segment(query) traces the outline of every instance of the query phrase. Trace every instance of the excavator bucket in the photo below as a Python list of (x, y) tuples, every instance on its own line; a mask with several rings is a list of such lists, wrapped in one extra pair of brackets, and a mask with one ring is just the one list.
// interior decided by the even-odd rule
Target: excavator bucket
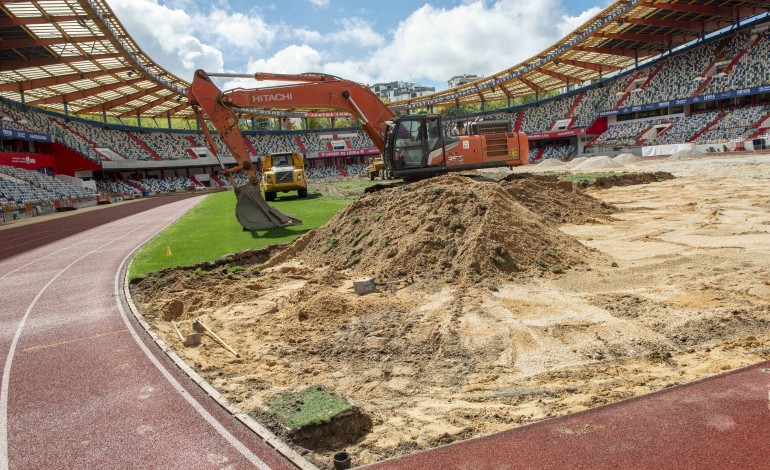
[(294, 225), (300, 225), (301, 221), (294, 216), (289, 214), (285, 214), (277, 209), (268, 205), (263, 198), (259, 186), (250, 182), (238, 187), (234, 189), (237, 198), (236, 209), (236, 217), (240, 224), (247, 230), (263, 230), (280, 227)]

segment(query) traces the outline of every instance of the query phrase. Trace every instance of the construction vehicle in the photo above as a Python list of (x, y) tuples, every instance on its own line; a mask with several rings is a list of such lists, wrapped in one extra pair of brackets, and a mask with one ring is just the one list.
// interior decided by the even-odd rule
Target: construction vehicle
[[(313, 73), (296, 75), (261, 73), (253, 75), (227, 74), (210, 74), (197, 69), (188, 92), (188, 98), (213, 154), (218, 155), (217, 149), (204, 118), (205, 114), (235, 158), (238, 165), (222, 172), (234, 186), (237, 198), (236, 215), (243, 227), (251, 231), (301, 223), (295, 217), (281, 212), (267, 204), (261, 196), (259, 179), (240, 131), (236, 112), (258, 114), (264, 110), (305, 111), (332, 110), (345, 111), (360, 121), (362, 129), (383, 156), (385, 168), (394, 178), (415, 179), (433, 176), (448, 172), (497, 167), (511, 167), (527, 164), (529, 157), (527, 134), (511, 131), (510, 121), (502, 127), (497, 120), (488, 125), (483, 121), (469, 127), (467, 134), (454, 137), (444, 137), (442, 116), (434, 114), (397, 116), (367, 86), (330, 75)], [(295, 83), (254, 89), (235, 89), (222, 92), (210, 77), (249, 78)], [(231, 175), (238, 171), (245, 172), (249, 181), (239, 188)]]
[(366, 172), (368, 177), (372, 181), (380, 177), (384, 180), (387, 179), (392, 179), (394, 178), (390, 175), (390, 171), (386, 168), (384, 160), (381, 154), (376, 156), (370, 156), (367, 161), (367, 167)]
[(267, 202), (275, 200), (278, 192), (288, 192), (296, 190), (299, 198), (303, 198), (307, 197), (307, 180), (304, 169), (304, 162), (301, 154), (294, 152), (283, 152), (265, 155), (262, 165), (262, 188), (264, 192), (264, 198)]

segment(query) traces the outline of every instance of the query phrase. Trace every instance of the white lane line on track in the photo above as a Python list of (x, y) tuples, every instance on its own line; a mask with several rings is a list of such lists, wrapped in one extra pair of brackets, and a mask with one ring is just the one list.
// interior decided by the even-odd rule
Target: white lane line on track
[[(58, 272), (38, 293), (35, 297), (18, 325), (7, 356), (0, 385), (0, 470), (7, 470), (9, 467), (8, 448), (8, 405), (10, 374), (13, 360), (22, 331), (35, 305), (52, 283), (71, 267), (92, 254), (113, 243), (142, 228), (147, 225), (172, 213), (176, 210), (176, 208), (167, 212), (153, 220), (141, 225), (106, 243), (82, 256), (71, 263)], [(173, 221), (163, 227), (165, 228), (173, 222)]]
[[(115, 278), (115, 289), (114, 294), (119, 311), (132, 336), (140, 348), (171, 385), (209, 425), (213, 428), (231, 445), (256, 467), (261, 470), (270, 470), (269, 466), (233, 435), (190, 394), (184, 388), (153, 354), (141, 339), (127, 315), (121, 300), (120, 279), (127, 262), (133, 255), (137, 251), (153, 237), (149, 237), (146, 241), (140, 244), (125, 257), (117, 271)], [(162, 231), (165, 227), (156, 232)]]
[[(115, 230), (111, 230), (106, 232), (102, 232), (96, 235), (80, 241), (49, 254), (35, 259), (9, 272), (4, 275), (0, 276), (0, 280), (1, 280), (37, 262), (55, 255), (67, 250), (75, 246), (92, 240), (100, 236), (108, 234), (112, 232), (116, 231), (125, 225), (132, 225), (129, 223), (124, 224), (120, 224), (115, 227)], [(56, 240), (56, 242), (64, 240), (70, 237), (65, 237), (64, 239)], [(11, 258), (6, 259), (2, 261), (4, 262)], [(94, 227), (95, 229), (99, 227)]]

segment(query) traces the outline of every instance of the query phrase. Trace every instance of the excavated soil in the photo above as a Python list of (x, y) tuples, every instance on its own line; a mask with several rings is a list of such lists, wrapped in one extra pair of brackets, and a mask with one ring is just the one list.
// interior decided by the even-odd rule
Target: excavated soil
[[(325, 385), (346, 397), (371, 419), (371, 431), (343, 449), (316, 448), (305, 455), (323, 468), (329, 468), (333, 452), (346, 449), (360, 465), (597, 406), (744, 366), (770, 356), (770, 284), (767, 280), (770, 244), (770, 160), (740, 160), (651, 164), (642, 169), (671, 171), (677, 179), (655, 178), (652, 184), (586, 190), (551, 176), (515, 176), (497, 183), (447, 176), (367, 194), (327, 223), (273, 256), (244, 254), (227, 261), (152, 275), (131, 285), (135, 300), (160, 336), (226, 397), (288, 439), (292, 436), (268, 421), (262, 405), (273, 395)], [(191, 331), (191, 320), (200, 318), (242, 355), (236, 358), (205, 336), (200, 347), (184, 348), (176, 337), (169, 319), (176, 318), (185, 334)], [(366, 296), (355, 296), (351, 281), (368, 276), (395, 281)], [(408, 276), (414, 276), (414, 284), (399, 283)]]

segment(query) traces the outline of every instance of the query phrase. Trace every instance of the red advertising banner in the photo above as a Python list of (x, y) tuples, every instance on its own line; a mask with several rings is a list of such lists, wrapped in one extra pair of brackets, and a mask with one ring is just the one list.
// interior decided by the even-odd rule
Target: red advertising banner
[(569, 130), (548, 132), (527, 134), (529, 140), (535, 140), (550, 139), (583, 135), (587, 132), (585, 128), (581, 128), (579, 129), (573, 129)]
[(38, 168), (56, 168), (56, 163), (53, 157), (46, 155), (33, 154), (15, 153), (0, 153), (0, 165), (11, 166), (21, 168), (28, 170), (35, 170)]
[(368, 148), (364, 149), (356, 149), (333, 151), (318, 151), (318, 158), (337, 157), (355, 156), (362, 155), (366, 155), (379, 154), (379, 150), (375, 148)]

